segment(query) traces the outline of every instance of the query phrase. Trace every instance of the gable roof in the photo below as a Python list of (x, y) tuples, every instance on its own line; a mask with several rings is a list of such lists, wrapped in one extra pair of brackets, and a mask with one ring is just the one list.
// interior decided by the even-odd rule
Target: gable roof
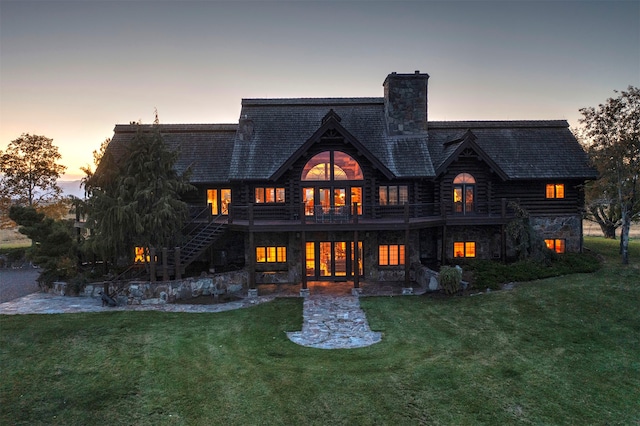
[(436, 176), (438, 176), (445, 172), (448, 166), (457, 159), (460, 154), (467, 149), (471, 149), (503, 180), (507, 180), (507, 175), (500, 167), (476, 142), (477, 138), (471, 130), (467, 130), (461, 138), (455, 139), (444, 143), (443, 156), (444, 160), (438, 167), (436, 171)]
[(341, 118), (340, 125), (372, 154), (388, 170), (396, 177), (425, 177), (434, 175), (428, 150), (426, 136), (409, 138), (389, 137), (386, 133), (383, 98), (327, 98), (303, 99), (243, 99), (241, 117), (253, 121), (253, 136), (248, 140), (236, 139), (231, 163), (230, 176), (239, 179), (268, 179), (275, 175), (288, 159), (294, 155), (314, 134), (322, 124), (323, 119), (331, 109)]
[(342, 120), (340, 116), (332, 109), (323, 117), (322, 124), (307, 141), (298, 148), (287, 161), (283, 163), (280, 167), (270, 178), (276, 180), (285, 172), (287, 168), (301, 157), (314, 143), (318, 142), (327, 131), (334, 130), (344, 137), (346, 141), (356, 148), (362, 154), (378, 169), (389, 179), (393, 178), (393, 174), (379, 160), (376, 156), (375, 156), (347, 130), (340, 124)]
[(588, 157), (571, 132), (565, 120), (548, 120), (546, 121), (483, 121), (429, 122), (429, 146), (434, 165), (438, 170), (449, 161), (454, 152), (454, 144), (447, 145), (447, 142), (462, 138), (467, 131), (471, 131), (475, 137), (474, 142), (495, 164), (510, 179), (593, 179), (597, 177), (595, 170), (590, 167)]

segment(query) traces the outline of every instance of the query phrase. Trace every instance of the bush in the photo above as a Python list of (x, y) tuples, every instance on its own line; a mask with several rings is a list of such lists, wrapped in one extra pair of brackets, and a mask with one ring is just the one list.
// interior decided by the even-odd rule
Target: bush
[(453, 294), (457, 293), (460, 289), (460, 285), (462, 277), (462, 271), (459, 267), (455, 267), (443, 266), (440, 270), (439, 277), (439, 281), (440, 285), (444, 291), (448, 294)]
[(481, 291), (487, 288), (495, 290), (500, 289), (502, 284), (517, 281), (528, 281), (576, 273), (591, 273), (600, 269), (600, 262), (597, 257), (591, 254), (566, 253), (561, 255), (556, 255), (539, 260), (530, 259), (518, 261), (510, 264), (505, 264), (484, 260), (476, 260), (468, 263), (467, 267), (473, 274), (472, 285)]

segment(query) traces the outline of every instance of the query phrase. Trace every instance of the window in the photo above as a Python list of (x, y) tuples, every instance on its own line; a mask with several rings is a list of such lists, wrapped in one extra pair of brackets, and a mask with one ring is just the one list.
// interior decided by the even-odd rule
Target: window
[(547, 247), (551, 250), (555, 251), (557, 253), (565, 253), (565, 240), (563, 239), (545, 239), (545, 243)]
[(392, 186), (379, 186), (379, 195), (380, 205), (402, 205), (408, 202), (408, 185), (394, 185)]
[(255, 203), (261, 204), (262, 203), (285, 203), (285, 188), (281, 187), (256, 187), (255, 190)]
[(454, 209), (456, 213), (466, 214), (467, 213), (472, 213), (474, 209), (475, 187), (476, 182), (474, 177), (467, 173), (461, 173), (456, 176), (453, 181), (453, 193)]
[(282, 263), (286, 262), (286, 247), (280, 246), (268, 246), (264, 247), (256, 247), (256, 263)]
[(211, 205), (212, 215), (219, 215), (217, 214), (228, 215), (229, 213), (229, 206), (231, 202), (231, 189), (207, 189), (207, 203)]
[(458, 258), (459, 257), (463, 257), (472, 258), (476, 257), (476, 242), (454, 242), (454, 257)]
[(565, 197), (565, 191), (564, 184), (547, 184), (546, 187), (546, 198), (548, 199), (557, 198), (555, 199), (560, 199)]
[(141, 263), (148, 262), (149, 260), (149, 256), (145, 254), (145, 249), (142, 247), (135, 247), (134, 250), (134, 263)]
[(405, 245), (379, 245), (379, 265), (384, 266), (405, 265)]
[(301, 180), (306, 181), (320, 181), (343, 180), (363, 180), (363, 173), (357, 161), (349, 155), (339, 151), (325, 151), (314, 156), (307, 162), (303, 170)]

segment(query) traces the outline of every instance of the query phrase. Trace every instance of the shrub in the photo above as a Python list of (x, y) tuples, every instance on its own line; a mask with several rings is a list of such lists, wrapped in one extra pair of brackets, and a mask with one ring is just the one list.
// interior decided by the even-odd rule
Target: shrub
[(489, 288), (495, 290), (500, 288), (502, 284), (517, 281), (528, 281), (575, 273), (589, 273), (597, 271), (600, 267), (600, 262), (597, 257), (591, 254), (566, 253), (561, 255), (556, 255), (539, 260), (529, 259), (508, 264), (504, 264), (485, 260), (476, 260), (467, 264), (473, 275), (473, 284), (475, 288), (482, 290)]
[(455, 267), (443, 266), (440, 271), (439, 276), (439, 281), (440, 285), (444, 291), (448, 294), (452, 294), (456, 293), (460, 290), (460, 286), (462, 275), (462, 271), (459, 267)]

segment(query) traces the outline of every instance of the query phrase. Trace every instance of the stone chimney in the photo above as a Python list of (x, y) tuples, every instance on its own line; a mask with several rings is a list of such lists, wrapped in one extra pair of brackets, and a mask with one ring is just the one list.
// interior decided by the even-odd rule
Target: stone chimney
[(425, 73), (421, 74), (417, 69), (414, 74), (398, 74), (394, 72), (387, 76), (383, 84), (384, 90), (384, 103), (389, 135), (410, 135), (423, 134), (427, 132), (427, 122), (428, 118), (427, 109), (427, 86), (429, 75)]

